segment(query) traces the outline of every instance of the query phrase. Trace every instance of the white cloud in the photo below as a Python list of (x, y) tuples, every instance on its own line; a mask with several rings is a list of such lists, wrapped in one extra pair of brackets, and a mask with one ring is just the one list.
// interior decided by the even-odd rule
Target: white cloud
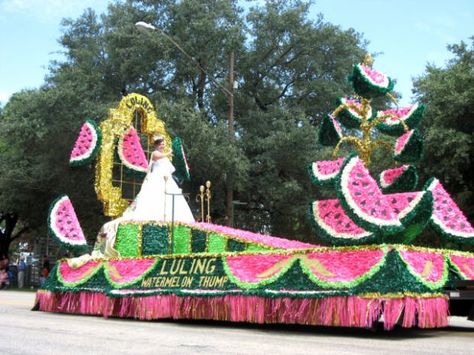
[(0, 12), (4, 16), (24, 16), (36, 19), (36, 20), (47, 23), (56, 23), (61, 19), (65, 17), (75, 17), (82, 13), (84, 9), (90, 7), (95, 9), (99, 12), (105, 11), (107, 4), (111, 2), (111, 0), (0, 0)]

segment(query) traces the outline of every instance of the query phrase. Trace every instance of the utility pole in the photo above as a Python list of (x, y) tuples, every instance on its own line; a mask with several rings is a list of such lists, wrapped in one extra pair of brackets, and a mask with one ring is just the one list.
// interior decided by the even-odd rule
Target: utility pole
[[(229, 83), (228, 91), (229, 89), (228, 100), (228, 129), (229, 137), (231, 144), (235, 144), (234, 117), (234, 51), (231, 51), (230, 55), (229, 66)], [(227, 225), (233, 227), (233, 220), (234, 216), (233, 211), (233, 174), (227, 174), (226, 189), (226, 209)]]

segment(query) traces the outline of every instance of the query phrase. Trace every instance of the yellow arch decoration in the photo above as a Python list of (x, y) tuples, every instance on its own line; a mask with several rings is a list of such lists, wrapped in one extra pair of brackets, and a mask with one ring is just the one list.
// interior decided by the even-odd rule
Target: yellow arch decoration
[(159, 134), (165, 137), (165, 143), (167, 148), (171, 148), (171, 139), (166, 131), (164, 122), (158, 118), (154, 108), (149, 99), (140, 94), (132, 93), (124, 97), (120, 102), (117, 108), (109, 110), (108, 118), (99, 125), (102, 133), (102, 142), (96, 164), (95, 179), (95, 190), (98, 198), (103, 204), (104, 215), (116, 218), (121, 215), (130, 203), (122, 197), (122, 192), (120, 187), (113, 186), (112, 179), (113, 174), (114, 152), (119, 138), (123, 136), (127, 130), (132, 125), (135, 112), (139, 112), (141, 119), (141, 133), (147, 134), (150, 143), (154, 134)]

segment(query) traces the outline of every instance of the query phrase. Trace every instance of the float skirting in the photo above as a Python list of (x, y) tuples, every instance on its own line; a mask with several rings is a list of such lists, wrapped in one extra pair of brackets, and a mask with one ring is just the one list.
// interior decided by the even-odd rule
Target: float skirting
[(173, 294), (162, 295), (111, 297), (99, 292), (55, 292), (39, 290), (36, 296), (36, 306), (41, 311), (125, 318), (133, 318), (141, 320), (172, 319), (193, 319), (270, 324), (274, 323), (369, 328), (383, 316), (384, 330), (394, 329), (396, 324), (406, 327), (433, 328), (448, 326), (449, 307), (447, 298), (442, 296), (434, 297), (364, 298), (357, 296), (335, 296), (323, 298), (291, 298), (287, 297), (271, 298), (255, 296), (230, 295), (214, 297), (177, 296)]

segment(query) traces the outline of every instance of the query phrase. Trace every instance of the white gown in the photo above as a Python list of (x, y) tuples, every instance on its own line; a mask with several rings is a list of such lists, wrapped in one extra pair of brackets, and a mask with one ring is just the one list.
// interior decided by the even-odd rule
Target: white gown
[(140, 191), (135, 199), (123, 214), (122, 220), (143, 221), (160, 221), (167, 222), (172, 221), (189, 222), (194, 222), (194, 218), (181, 190), (172, 177), (172, 173), (176, 170), (168, 158), (165, 157), (151, 162), (151, 167), (143, 183)]

